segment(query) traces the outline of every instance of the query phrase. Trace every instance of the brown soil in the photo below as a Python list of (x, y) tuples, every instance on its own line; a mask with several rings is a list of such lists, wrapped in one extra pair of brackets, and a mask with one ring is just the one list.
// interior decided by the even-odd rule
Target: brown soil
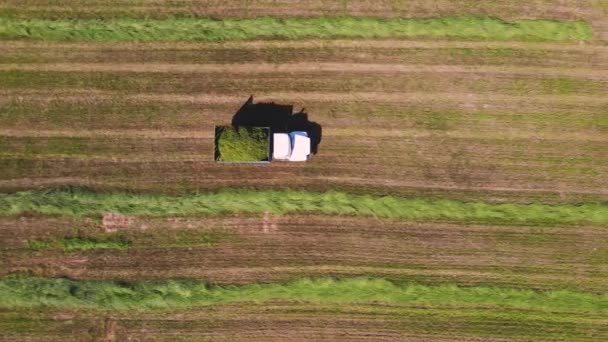
[(352, 341), (475, 341), (506, 342), (511, 341), (557, 339), (566, 335), (578, 341), (594, 341), (608, 335), (606, 318), (580, 312), (576, 314), (576, 323), (571, 323), (571, 314), (555, 310), (539, 313), (515, 310), (505, 310), (506, 314), (495, 314), (495, 308), (483, 308), (473, 309), (462, 307), (431, 308), (423, 306), (401, 306), (376, 303), (358, 304), (332, 304), (275, 301), (262, 303), (240, 303), (175, 311), (166, 310), (127, 312), (114, 311), (101, 314), (93, 311), (66, 311), (47, 310), (35, 312), (0, 312), (0, 318), (7, 323), (17, 321), (21, 328), (18, 333), (3, 330), (6, 325), (0, 326), (0, 338), (33, 339), (37, 334), (44, 333), (45, 339), (68, 340), (101, 340), (111, 336), (118, 340), (189, 341), (193, 340), (248, 341), (252, 340), (273, 341), (347, 340)]
[(226, 64), (176, 64), (156, 63), (136, 64), (124, 63), (126, 64), (94, 63), (87, 64), (79, 63), (55, 63), (51, 64), (6, 64), (0, 65), (0, 71), (10, 70), (27, 71), (89, 72), (178, 73), (194, 73), (251, 74), (262, 73), (266, 75), (274, 73), (362, 73), (388, 73), (392, 74), (407, 73), (467, 73), (522, 76), (538, 76), (575, 77), (587, 79), (602, 80), (608, 78), (608, 70), (576, 68), (576, 69), (544, 67), (501, 67), (479, 65), (471, 66), (454, 65), (388, 64), (356, 63), (304, 63), (282, 64), (254, 63)]
[(380, 39), (368, 40), (346, 40), (342, 39), (328, 40), (305, 39), (292, 41), (270, 40), (237, 41), (217, 42), (156, 42), (152, 43), (140, 42), (97, 42), (93, 43), (81, 42), (10, 41), (0, 41), (0, 47), (6, 49), (7, 53), (32, 54), (60, 54), (66, 57), (76, 52), (88, 52), (97, 55), (109, 55), (116, 54), (120, 51), (143, 51), (150, 52), (162, 50), (176, 51), (185, 50), (193, 50), (203, 53), (207, 50), (221, 50), (225, 49), (246, 51), (247, 50), (258, 50), (267, 48), (276, 49), (312, 49), (331, 48), (346, 49), (355, 48), (360, 50), (371, 49), (387, 49), (391, 50), (402, 49), (424, 49), (433, 50), (462, 48), (463, 49), (500, 49), (547, 50), (552, 53), (563, 51), (598, 53), (602, 55), (608, 53), (608, 46), (586, 42), (579, 44), (574, 44), (535, 42), (489, 41), (485, 42), (465, 41), (439, 41), (417, 40)]
[[(0, 227), (5, 272), (28, 271), (47, 276), (65, 276), (79, 278), (148, 279), (167, 278), (194, 278), (223, 283), (242, 283), (280, 281), (307, 276), (380, 276), (392, 279), (406, 279), (432, 283), (455, 282), (468, 285), (494, 285), (546, 289), (566, 287), (590, 291), (600, 291), (608, 276), (607, 270), (601, 262), (608, 252), (604, 243), (608, 233), (597, 227), (574, 227), (552, 228), (501, 226), (457, 225), (441, 223), (408, 223), (377, 219), (294, 215), (277, 217), (267, 213), (259, 217), (235, 217), (204, 219), (131, 219), (130, 225), (121, 227), (121, 232), (132, 237), (134, 244), (129, 252), (96, 251), (72, 254), (49, 251), (33, 253), (26, 247), (26, 240), (66, 236), (78, 230), (81, 234), (97, 234), (104, 228), (96, 223), (44, 218), (1, 219)], [(162, 234), (176, 234), (181, 231), (223, 232), (230, 237), (214, 246), (163, 247)]]

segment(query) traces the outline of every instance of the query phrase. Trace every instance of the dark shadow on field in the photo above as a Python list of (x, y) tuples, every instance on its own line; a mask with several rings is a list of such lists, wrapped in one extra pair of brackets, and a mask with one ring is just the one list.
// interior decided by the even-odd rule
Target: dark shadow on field
[[(294, 113), (292, 105), (284, 105), (272, 103), (254, 103), (251, 95), (248, 99), (234, 115), (232, 119), (232, 126), (238, 127), (241, 126), (270, 127), (272, 133), (288, 133), (294, 131), (306, 131), (311, 140), (311, 150), (313, 154), (317, 153), (319, 145), (321, 141), (322, 131), (321, 125), (308, 119), (308, 115), (303, 109), (298, 112)], [(271, 149), (273, 144), (271, 135)]]

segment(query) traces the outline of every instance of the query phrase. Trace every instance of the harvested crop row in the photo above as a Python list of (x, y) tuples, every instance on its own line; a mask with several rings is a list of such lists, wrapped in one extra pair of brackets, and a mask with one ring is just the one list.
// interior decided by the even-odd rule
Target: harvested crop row
[[(281, 162), (271, 166), (241, 165), (228, 165), (221, 167), (209, 162), (187, 161), (116, 161), (67, 159), (60, 158), (38, 160), (19, 158), (0, 159), (0, 164), (6, 178), (0, 182), (0, 187), (8, 191), (34, 187), (57, 186), (69, 184), (93, 187), (100, 190), (123, 189), (181, 194), (196, 191), (214, 191), (221, 187), (259, 189), (287, 189), (284, 178), (290, 176), (289, 188), (323, 192), (333, 190), (364, 193), (443, 197), (466, 200), (568, 202), (605, 201), (606, 196), (601, 177), (588, 180), (580, 180), (575, 173), (558, 181), (549, 175), (530, 175), (529, 181), (523, 184), (520, 179), (514, 178), (513, 168), (497, 177), (498, 167), (476, 168), (476, 174), (459, 179), (459, 172), (450, 176), (447, 169), (439, 169), (433, 173), (425, 172), (426, 169), (412, 166), (406, 169), (379, 169), (372, 165), (354, 172), (349, 164), (319, 168), (310, 168), (305, 165), (291, 165)], [(530, 174), (526, 165), (515, 167), (516, 175)], [(480, 176), (485, 177), (483, 182), (472, 182)], [(412, 176), (407, 172), (417, 172)]]
[[(603, 130), (608, 129), (608, 115), (604, 110), (608, 100), (595, 96), (567, 95), (548, 95), (531, 97), (491, 94), (423, 93), (419, 92), (382, 94), (377, 92), (337, 93), (303, 92), (279, 93), (263, 92), (256, 100), (292, 104), (297, 109), (305, 107), (312, 120), (318, 120), (324, 128), (350, 130), (375, 128), (386, 132), (389, 126), (391, 131), (416, 129), (427, 135), (436, 131), (453, 132), (468, 132), (477, 136), (483, 135), (496, 136), (504, 134), (550, 138), (551, 133), (568, 140), (566, 132), (575, 133), (589, 140), (601, 137)], [(69, 132), (61, 133), (67, 129), (74, 130), (73, 136), (83, 136), (75, 130), (102, 130), (109, 133), (133, 129), (140, 131), (158, 130), (157, 136), (164, 131), (187, 130), (183, 136), (210, 135), (215, 124), (227, 124), (246, 99), (244, 95), (195, 94), (191, 95), (150, 93), (127, 95), (117, 92), (107, 92), (79, 89), (69, 90), (13, 90), (0, 93), (0, 126), (5, 130), (9, 129), (14, 133), (2, 135), (28, 135), (28, 130), (36, 129), (43, 137), (45, 131), (54, 130), (59, 135), (70, 136)]]
[[(500, 179), (508, 180), (511, 175), (517, 175), (520, 184), (540, 184), (544, 181), (536, 176), (538, 172), (561, 179), (563, 188), (567, 186), (581, 188), (598, 186), (602, 189), (602, 175), (608, 171), (603, 164), (590, 165), (590, 161), (608, 159), (604, 146), (607, 141), (583, 141), (554, 139), (538, 142), (531, 139), (492, 139), (488, 137), (455, 137), (445, 134), (439, 142), (435, 136), (414, 133), (391, 136), (382, 136), (381, 132), (375, 136), (346, 131), (339, 135), (335, 134), (324, 139), (324, 153), (315, 160), (323, 165), (310, 165), (305, 168), (277, 164), (258, 171), (263, 172), (289, 172), (295, 175), (305, 172), (310, 176), (339, 175), (354, 177), (369, 172), (371, 179), (390, 179), (403, 173), (407, 174), (410, 181), (427, 180), (427, 185), (451, 182), (458, 184), (482, 185), (486, 182), (498, 183)], [(65, 162), (86, 167), (86, 160), (110, 163), (153, 163), (187, 161), (198, 163), (208, 171), (226, 169), (226, 166), (213, 164), (213, 139), (209, 134), (190, 137), (165, 133), (166, 137), (155, 134), (127, 137), (126, 132), (115, 137), (100, 131), (100, 136), (58, 136), (54, 137), (14, 136), (0, 138), (0, 160), (4, 160), (5, 174), (0, 178), (9, 179), (18, 175), (27, 176), (33, 172), (26, 167), (28, 161), (53, 162), (62, 158)], [(409, 157), (387, 163), (395, 153)], [(23, 166), (10, 164), (17, 159), (27, 163)], [(389, 143), (393, 148), (387, 150), (380, 147)], [(353, 172), (354, 165), (361, 165)], [(217, 179), (229, 178), (228, 174)], [(100, 176), (99, 172), (88, 175)], [(353, 137), (357, 138), (357, 143), (352, 142)]]
[[(591, 170), (602, 171), (602, 165), (589, 165), (589, 160), (600, 160), (608, 158), (603, 147), (607, 140), (599, 138), (577, 139), (576, 135), (556, 136), (543, 136), (547, 141), (538, 141), (529, 137), (505, 136), (488, 136), (463, 133), (457, 134), (449, 132), (442, 134), (442, 141), (437, 143), (437, 136), (416, 130), (384, 132), (380, 130), (350, 130), (328, 129), (329, 136), (324, 143), (325, 155), (320, 157), (321, 161), (333, 159), (338, 166), (349, 161), (342, 155), (347, 154), (352, 163), (359, 163), (365, 159), (375, 163), (396, 153), (410, 156), (409, 160), (394, 161), (395, 165), (385, 165), (389, 169), (393, 166), (408, 167), (413, 163), (430, 162), (456, 155), (475, 164), (493, 164), (500, 167), (519, 165), (532, 165), (550, 170), (551, 165), (562, 169), (565, 158), (572, 169), (585, 167)], [(209, 156), (213, 150), (213, 133), (202, 131), (185, 132), (173, 131), (142, 131), (126, 130), (106, 131), (102, 130), (90, 131), (79, 130), (49, 131), (0, 130), (0, 158), (54, 159), (58, 156), (77, 159), (102, 158), (109, 160), (138, 156), (141, 161), (163, 161), (162, 157), (169, 159), (181, 156), (189, 156), (192, 160), (212, 162)], [(391, 144), (392, 148), (389, 152), (382, 148), (382, 144)], [(363, 141), (348, 144), (353, 137)], [(449, 143), (449, 148), (442, 150), (441, 144)], [(476, 145), (475, 152), (466, 147)], [(154, 154), (164, 152), (163, 157)], [(565, 144), (572, 148), (564, 149)]]
[(74, 158), (78, 159), (135, 160), (151, 161), (156, 160), (177, 160), (186, 158), (203, 161), (212, 161), (213, 151), (213, 139), (212, 134), (208, 134), (190, 138), (181, 137), (177, 134), (168, 137), (156, 136), (146, 136), (142, 137), (130, 136), (127, 132), (119, 138), (103, 138), (103, 136), (74, 137), (66, 136), (44, 138), (28, 137), (19, 138), (15, 137), (8, 138), (0, 136), (0, 158), (26, 158), (41, 159)]
[[(315, 162), (308, 165), (276, 163), (262, 167), (217, 165), (213, 161), (213, 139), (209, 136), (204, 138), (155, 135), (132, 137), (106, 135), (77, 137), (61, 136), (45, 138), (11, 136), (0, 139), (3, 151), (0, 155), (0, 162), (4, 171), (0, 178), (14, 185), (17, 179), (25, 179), (87, 176), (90, 181), (104, 183), (109, 187), (113, 182), (127, 188), (142, 187), (157, 191), (168, 191), (177, 187), (206, 189), (214, 184), (266, 187), (274, 186), (326, 190), (333, 184), (350, 184), (358, 186), (360, 191), (374, 184), (395, 193), (403, 193), (404, 188), (459, 190), (467, 189), (520, 192), (558, 192), (563, 200), (576, 200), (575, 193), (602, 194), (605, 190), (604, 174), (608, 173), (606, 165), (592, 161), (608, 160), (604, 146), (607, 141), (575, 140), (564, 136), (546, 141), (537, 141), (531, 138), (456, 136), (439, 133), (426, 135), (416, 131), (395, 136), (379, 134), (370, 137), (369, 132), (343, 132), (339, 135), (329, 129), (322, 143), (323, 153), (315, 157)], [(408, 157), (396, 161), (393, 157), (395, 153)], [(287, 176), (291, 179), (288, 185), (279, 180)], [(381, 148), (390, 143), (391, 149)]]
[(503, 65), (547, 67), (584, 68), (607, 68), (608, 50), (597, 46), (580, 45), (553, 45), (533, 43), (520, 44), (508, 43), (501, 44), (460, 42), (456, 45), (420, 41), (410, 42), (389, 40), (331, 41), (267, 41), (228, 43), (175, 43), (157, 44), (125, 43), (121, 44), (81, 43), (0, 42), (0, 47), (6, 50), (0, 57), (0, 63), (114, 63), (118, 61), (125, 63), (188, 63), (192, 64), (211, 63), (229, 63), (233, 65), (241, 63), (293, 63), (314, 61), (318, 63), (336, 62), (345, 63), (380, 63), (430, 65), (452, 64), (459, 65)]
[(564, 68), (531, 66), (493, 66), (477, 65), (473, 66), (465, 65), (444, 65), (440, 64), (424, 65), (419, 64), (369, 63), (342, 63), (334, 62), (326, 63), (316, 62), (281, 63), (266, 63), (262, 62), (254, 63), (224, 64), (180, 63), (151, 63), (144, 65), (137, 63), (37, 63), (0, 64), (0, 71), (76, 72), (143, 73), (154, 73), (215, 75), (227, 73), (231, 76), (242, 74), (267, 75), (289, 73), (295, 74), (308, 73), (348, 73), (362, 75), (373, 73), (382, 75), (388, 73), (397, 75), (404, 74), (430, 72), (453, 74), (465, 74), (470, 73), (474, 75), (487, 74), (491, 76), (501, 76), (505, 75), (525, 77), (536, 76), (540, 77), (555, 76), (567, 78), (577, 78), (600, 81), (608, 78), (608, 73), (599, 68)]
[(191, 278), (226, 284), (279, 281), (318, 276), (379, 276), (394, 280), (417, 281), (429, 284), (454, 283), (469, 286), (487, 285), (542, 289), (571, 289), (583, 291), (601, 292), (608, 276), (602, 267), (608, 253), (604, 243), (608, 233), (599, 227), (544, 227), (459, 225), (443, 223), (416, 223), (358, 217), (342, 217), (291, 215), (279, 216), (267, 213), (259, 216), (147, 219), (130, 216), (117, 218), (107, 213), (102, 223), (92, 219), (25, 218), (4, 218), (0, 220), (0, 254), (4, 263), (4, 274), (21, 271), (46, 276), (63, 276), (82, 279), (140, 279)]
[[(605, 94), (608, 90), (608, 81), (603, 72), (598, 72), (598, 76), (590, 77), (585, 74), (569, 75), (534, 73), (485, 72), (473, 69), (467, 71), (444, 69), (438, 66), (424, 70), (417, 71), (414, 66), (410, 71), (398, 72), (365, 70), (365, 65), (361, 65), (361, 71), (317, 71), (313, 65), (308, 68), (291, 71), (287, 68), (271, 72), (255, 72), (254, 67), (244, 73), (222, 72), (197, 73), (192, 70), (185, 72), (141, 72), (124, 70), (120, 72), (91, 72), (75, 71), (71, 72), (51, 71), (23, 71), (16, 69), (0, 70), (0, 87), (7, 89), (45, 89), (56, 87), (62, 89), (96, 89), (102, 91), (117, 91), (123, 94), (152, 93), (194, 94), (204, 92), (220, 94), (232, 94), (275, 92), (296, 92), (304, 90), (314, 90), (328, 93), (337, 92), (347, 93), (368, 92), (400, 93), (414, 92), (437, 93), (447, 92), (477, 94), (498, 94), (519, 96), (552, 95), (574, 95), (583, 94), (587, 96)], [(265, 69), (274, 68), (268, 65)]]
[[(143, 50), (160, 53), (171, 51), (178, 53), (184, 53), (188, 51), (203, 50), (219, 51), (230, 50), (238, 54), (238, 51), (265, 52), (269, 53), (273, 50), (278, 53), (282, 50), (307, 51), (318, 49), (322, 56), (322, 50), (349, 49), (362, 51), (373, 50), (431, 50), (435, 49), (441, 51), (447, 49), (455, 51), (462, 49), (481, 50), (494, 50), (503, 51), (512, 49), (521, 53), (539, 53), (543, 51), (550, 53), (583, 53), (590, 54), (594, 53), (605, 54), (608, 50), (607, 46), (592, 44), (566, 44), (558, 42), (485, 41), (459, 41), (384, 39), (365, 40), (334, 39), (330, 40), (316, 39), (306, 39), (304, 40), (258, 40), (213, 42), (68, 42), (29, 41), (25, 40), (0, 41), (0, 45), (10, 51), (23, 53), (29, 56), (34, 50), (39, 50), (41, 54), (50, 53), (51, 55), (59, 53), (61, 49), (71, 49), (77, 54), (82, 53), (89, 56), (122, 52), (135, 52)], [(202, 52), (202, 56), (210, 57), (206, 53)], [(496, 56), (507, 56), (497, 52)], [(64, 56), (69, 59), (69, 53)], [(288, 56), (293, 59), (298, 56)]]
[(343, 304), (299, 303), (283, 301), (274, 301), (269, 303), (216, 305), (212, 310), (161, 310), (154, 312), (115, 312), (111, 313), (87, 310), (0, 310), (0, 336), (25, 339), (37, 337), (43, 334), (62, 340), (89, 340), (101, 337), (121, 340), (138, 339), (175, 340), (176, 336), (187, 335), (189, 339), (261, 340), (296, 340), (304, 336), (312, 339), (361, 341), (378, 340), (439, 341), (443, 342), (460, 341), (475, 341), (502, 342), (510, 340), (532, 340), (561, 339), (591, 341), (596, 337), (601, 339), (608, 335), (606, 316), (590, 313), (525, 312), (505, 309), (495, 312), (486, 309), (413, 307), (375, 304)]
[[(154, 143), (161, 150), (177, 151), (164, 161), (152, 156), (154, 151), (143, 146), (127, 151), (108, 146), (108, 152), (85, 149), (70, 154), (51, 150), (36, 152), (35, 144), (21, 144), (18, 138), (4, 138), (5, 145), (14, 147), (14, 151), (3, 156), (4, 179), (11, 184), (38, 184), (43, 177), (50, 181), (65, 177), (87, 179), (82, 185), (102, 184), (133, 189), (211, 189), (213, 184), (265, 187), (281, 184), (267, 176), (290, 174), (296, 176), (291, 186), (309, 185), (323, 191), (331, 185), (388, 188), (393, 192), (402, 192), (404, 188), (417, 188), (494, 191), (559, 193), (564, 199), (575, 200), (571, 195), (584, 193), (601, 195), (604, 191), (602, 180), (606, 172), (602, 163), (589, 164), (593, 160), (607, 159), (599, 147), (606, 120), (603, 111), (606, 101), (593, 93), (604, 93), (605, 81), (524, 76), (508, 74), (496, 79), (493, 74), (416, 73), (423, 81), (411, 80), (410, 75), (390, 78), (385, 75), (374, 75), (361, 81), (361, 75), (350, 73), (335, 80), (311, 72), (297, 87), (307, 83), (315, 89), (324, 87), (335, 92), (283, 92), (292, 83), (293, 75), (279, 73), (268, 79), (250, 74), (240, 75), (239, 86), (255, 83), (261, 92), (280, 88), (282, 93), (267, 94), (266, 99), (278, 99), (304, 105), (311, 111), (311, 117), (324, 125), (326, 134), (315, 164), (299, 166), (274, 165), (268, 170), (244, 168), (224, 170), (203, 161), (210, 149), (204, 148), (198, 157), (194, 154), (196, 147), (181, 145), (183, 152), (177, 153), (178, 148)], [(230, 86), (234, 80), (226, 77), (210, 82), (189, 75), (175, 74), (167, 81), (146, 72), (128, 78), (126, 73), (30, 73), (15, 71), (13, 77), (3, 80), (7, 85), (31, 87), (31, 82), (43, 87), (55, 85), (58, 76), (66, 86), (77, 86), (73, 91), (34, 92), (30, 89), (8, 91), (2, 117), (8, 127), (85, 127), (174, 128), (193, 127), (195, 136), (217, 124), (229, 122), (230, 116), (239, 105), (238, 95), (176, 94), (162, 95), (163, 91), (223, 89), (232, 93), (241, 90)], [(81, 92), (83, 81), (87, 87), (101, 84), (105, 87), (127, 90), (129, 85), (143, 84), (139, 91), (151, 90), (159, 93), (136, 94), (116, 96), (117, 92)], [(577, 145), (576, 149), (562, 148), (548, 159), (539, 150), (529, 150), (536, 139), (548, 139), (557, 146)], [(388, 143), (410, 158), (399, 164), (375, 146)], [(497, 92), (556, 93), (561, 95), (507, 96)], [(374, 89), (387, 88), (391, 93), (368, 92), (344, 93), (344, 89)], [(375, 136), (363, 138), (353, 146), (345, 137), (360, 136), (363, 131)], [(391, 139), (383, 140), (379, 138), (387, 126), (400, 135), (386, 133)], [(507, 139), (512, 147), (493, 147), (500, 144), (496, 139)], [(124, 159), (143, 150), (148, 151), (127, 163)], [(98, 159), (90, 164), (64, 158)], [(27, 136), (28, 132), (6, 132), (11, 137)], [(449, 141), (461, 149), (441, 149)], [(461, 172), (452, 172), (459, 167), (471, 171), (467, 177)], [(167, 174), (175, 175), (180, 184), (165, 179)], [(467, 94), (445, 93), (456, 87)], [(527, 162), (513, 161), (521, 152)], [(428, 112), (429, 109), (453, 111), (448, 113)], [(430, 94), (420, 93), (420, 89), (430, 89)], [(69, 130), (58, 135), (71, 136)], [(179, 160), (183, 163), (159, 164)], [(571, 160), (574, 165), (560, 165)], [(461, 112), (453, 112), (455, 104)], [(403, 102), (410, 107), (399, 108)], [(527, 109), (539, 114), (529, 115)], [(117, 82), (107, 84), (108, 78)], [(377, 129), (362, 131), (363, 127)]]

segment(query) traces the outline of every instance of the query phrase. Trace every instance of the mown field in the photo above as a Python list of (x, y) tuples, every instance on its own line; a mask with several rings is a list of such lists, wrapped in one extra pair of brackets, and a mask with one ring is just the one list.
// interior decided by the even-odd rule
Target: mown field
[[(78, 1), (6, 0), (0, 6), (0, 340), (311, 340), (514, 341), (529, 340), (600, 341), (608, 339), (608, 64), (608, 4), (602, 0), (558, 1), (229, 1)], [(293, 105), (322, 126), (322, 140), (312, 162), (223, 165), (214, 162), (214, 126), (227, 124), (252, 93), (256, 101)]]

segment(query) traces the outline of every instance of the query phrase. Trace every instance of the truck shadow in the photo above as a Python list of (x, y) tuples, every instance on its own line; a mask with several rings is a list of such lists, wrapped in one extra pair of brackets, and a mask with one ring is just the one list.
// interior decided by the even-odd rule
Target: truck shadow
[(316, 155), (322, 136), (322, 127), (318, 123), (310, 121), (307, 114), (304, 110), (294, 113), (292, 105), (284, 105), (272, 103), (265, 103), (261, 102), (257, 103), (253, 103), (253, 95), (249, 98), (234, 115), (232, 119), (232, 126), (238, 127), (241, 126), (270, 127), (272, 133), (288, 133), (294, 131), (306, 131), (311, 140), (311, 152)]

